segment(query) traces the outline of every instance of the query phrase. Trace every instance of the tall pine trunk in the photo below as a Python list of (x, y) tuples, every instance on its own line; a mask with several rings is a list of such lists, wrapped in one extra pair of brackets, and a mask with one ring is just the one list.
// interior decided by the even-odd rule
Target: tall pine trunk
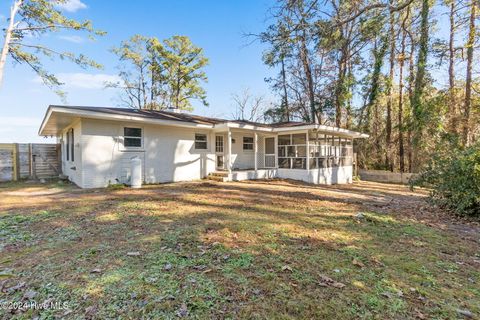
[(284, 96), (283, 97), (284, 116), (285, 116), (287, 122), (290, 121), (290, 112), (288, 103), (287, 88), (287, 84), (285, 68), (285, 63), (283, 55), (282, 54), (281, 61), (281, 68), (282, 84)]
[(423, 142), (423, 131), (425, 122), (424, 115), (425, 113), (422, 99), (424, 90), (427, 61), (429, 36), (429, 13), (430, 11), (429, 0), (423, 0), (422, 3), (421, 15), (419, 49), (417, 61), (417, 70), (415, 79), (415, 83), (412, 100), (411, 101), (413, 119), (413, 132), (412, 143), (413, 147), (412, 166), (413, 172), (417, 172), (419, 168), (419, 158)]
[(405, 172), (405, 159), (404, 140), (403, 107), (403, 89), (404, 91), (403, 75), (405, 62), (406, 40), (406, 22), (409, 17), (410, 13), (410, 6), (407, 9), (406, 15), (402, 22), (402, 29), (401, 48), (399, 60), (399, 81), (398, 79), (399, 87), (398, 110), (398, 122), (399, 158), (399, 162), (400, 172)]
[(413, 17), (411, 17), (408, 24), (407, 33), (410, 39), (409, 65), (408, 86), (408, 95), (410, 103), (408, 113), (407, 111), (408, 116), (407, 131), (408, 150), (407, 154), (408, 158), (408, 172), (413, 172), (413, 164), (412, 166), (413, 158), (412, 131), (412, 107), (411, 102), (413, 98), (413, 89), (415, 80), (414, 63), (414, 59), (416, 43), (413, 35), (412, 30)]
[(306, 33), (303, 29), (300, 39), (300, 56), (302, 64), (304, 69), (305, 75), (307, 82), (307, 90), (309, 101), (310, 116), (310, 121), (313, 122), (315, 121), (315, 105), (314, 88), (313, 77), (310, 63), (309, 54), (306, 42)]
[(469, 144), (470, 119), (471, 105), (472, 76), (472, 68), (474, 49), (476, 28), (475, 27), (476, 9), (476, 5), (475, 0), (471, 0), (470, 9), (470, 14), (469, 31), (467, 45), (467, 61), (466, 78), (465, 95), (464, 108), (463, 131), (463, 144), (468, 147)]
[(456, 0), (451, 0), (449, 18), (450, 23), (449, 46), (449, 66), (448, 70), (449, 80), (449, 131), (453, 134), (457, 134), (457, 107), (456, 103), (455, 80), (454, 68), (455, 58), (455, 50), (454, 46), (455, 36), (455, 20)]
[(395, 20), (394, 13), (390, 10), (390, 20), (389, 37), (390, 47), (389, 70), (389, 75), (387, 85), (387, 104), (386, 127), (386, 154), (385, 163), (388, 170), (393, 171), (392, 141), (392, 116), (393, 94), (394, 69), (395, 67), (395, 30), (394, 26)]

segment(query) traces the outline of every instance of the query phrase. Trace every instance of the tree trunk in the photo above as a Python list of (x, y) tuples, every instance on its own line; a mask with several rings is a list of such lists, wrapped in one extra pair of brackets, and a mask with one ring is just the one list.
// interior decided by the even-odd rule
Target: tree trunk
[(4, 76), (6, 60), (9, 52), (10, 46), (11, 37), (13, 32), (15, 28), (15, 17), (22, 4), (23, 0), (16, 0), (13, 4), (10, 11), (10, 15), (8, 27), (6, 28), (5, 35), (4, 43), (0, 57), (0, 88), (2, 85)]
[(345, 81), (347, 69), (347, 49), (342, 47), (339, 63), (339, 69), (337, 82), (335, 92), (335, 123), (337, 127), (341, 127), (342, 123), (342, 116), (344, 103), (345, 91)]
[[(408, 85), (408, 96), (411, 104), (413, 97), (413, 88), (415, 79), (414, 68), (415, 41), (412, 33), (412, 29), (413, 17), (411, 17), (409, 21), (408, 28), (407, 32), (410, 38), (409, 66)], [(413, 151), (412, 140), (412, 108), (410, 103), (408, 112), (408, 127), (407, 131), (408, 151), (408, 172), (412, 172), (413, 168), (412, 161), (413, 163), (413, 154), (412, 149)]]
[(287, 88), (286, 76), (285, 67), (284, 58), (282, 55), (281, 62), (281, 67), (282, 83), (284, 95), (283, 100), (284, 107), (285, 113), (285, 117), (287, 122), (290, 121), (290, 112), (288, 103)]
[[(374, 62), (372, 76), (370, 94), (369, 93), (366, 115), (366, 119), (364, 129), (367, 133), (371, 133), (371, 118), (372, 108), (376, 105), (379, 92), (380, 92), (379, 87), (381, 71), (383, 64), (383, 59), (386, 53), (387, 43), (384, 39), (380, 39), (380, 50), (378, 47), (377, 42), (375, 42), (373, 51), (374, 57)], [(378, 134), (375, 131), (374, 134)]]
[(308, 95), (309, 99), (310, 117), (310, 121), (313, 122), (315, 121), (315, 104), (314, 89), (313, 78), (309, 58), (308, 49), (306, 43), (306, 35), (304, 29), (302, 32), (300, 47), (300, 56), (304, 70), (307, 82)]
[(398, 110), (398, 130), (399, 134), (398, 138), (399, 142), (399, 162), (400, 172), (405, 172), (405, 160), (404, 139), (403, 110), (403, 93), (404, 87), (403, 78), (403, 74), (405, 62), (406, 36), (406, 22), (409, 16), (410, 12), (410, 7), (408, 7), (405, 17), (402, 22), (402, 29), (401, 48), (399, 60), (399, 87)]
[(387, 90), (387, 104), (386, 127), (386, 165), (387, 169), (393, 172), (392, 141), (391, 142), (392, 130), (392, 115), (393, 93), (394, 70), (395, 66), (395, 30), (394, 25), (395, 21), (394, 17), (394, 13), (390, 10), (390, 26), (389, 30), (390, 36), (390, 57), (389, 74)]
[(430, 11), (429, 0), (422, 0), (420, 33), (419, 48), (417, 63), (417, 70), (415, 79), (415, 83), (412, 100), (411, 102), (414, 128), (412, 140), (413, 149), (412, 168), (414, 172), (418, 172), (419, 162), (419, 155), (423, 140), (423, 130), (425, 121), (424, 116), (423, 104), (422, 100), (425, 82), (425, 77), (428, 51), (429, 31), (429, 13)]
[(450, 6), (450, 16), (449, 14), (450, 22), (449, 49), (449, 66), (448, 70), (449, 78), (449, 131), (453, 134), (457, 134), (457, 108), (456, 104), (455, 81), (454, 67), (455, 59), (455, 51), (454, 47), (455, 33), (455, 20), (456, 0), (452, 0)]
[(463, 144), (467, 147), (469, 144), (470, 119), (471, 105), (471, 100), (472, 78), (472, 68), (474, 49), (475, 34), (476, 32), (475, 28), (476, 8), (475, 0), (471, 0), (470, 16), (469, 31), (467, 45), (467, 63), (466, 76), (465, 97), (464, 108), (463, 131)]

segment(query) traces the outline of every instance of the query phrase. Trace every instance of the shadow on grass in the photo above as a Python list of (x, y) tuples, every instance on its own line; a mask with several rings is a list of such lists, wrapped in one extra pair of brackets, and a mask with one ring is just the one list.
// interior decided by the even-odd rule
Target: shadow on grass
[[(0, 221), (5, 222), (13, 234), (28, 233), (32, 237), (24, 241), (13, 240), (14, 246), (5, 248), (2, 253), (7, 259), (1, 262), (1, 268), (12, 268), (18, 278), (8, 280), (1, 286), (6, 289), (19, 281), (26, 281), (26, 287), (7, 295), (8, 299), (21, 299), (27, 290), (35, 290), (38, 301), (50, 298), (69, 302), (70, 312), (65, 317), (93, 317), (170, 318), (180, 316), (202, 318), (414, 318), (417, 311), (436, 317), (454, 317), (453, 295), (474, 311), (479, 294), (467, 278), (478, 277), (478, 270), (469, 265), (460, 266), (454, 262), (472, 253), (470, 248), (460, 249), (463, 243), (426, 226), (386, 215), (367, 213), (359, 220), (352, 216), (369, 201), (384, 202), (381, 198), (355, 191), (363, 200), (322, 193), (322, 188), (301, 188), (295, 184), (280, 185), (260, 183), (209, 184), (203, 183), (153, 186), (140, 190), (92, 191), (68, 199), (68, 192), (61, 197), (50, 195), (50, 201), (35, 207), (28, 204), (11, 209)], [(347, 285), (342, 289), (321, 286), (324, 275)], [(40, 313), (43, 318), (52, 315), (62, 316), (64, 311), (45, 310)], [(445, 257), (442, 251), (459, 249), (457, 256)], [(26, 317), (39, 314), (31, 310), (21, 315)], [(20, 213), (24, 218), (12, 219)]]

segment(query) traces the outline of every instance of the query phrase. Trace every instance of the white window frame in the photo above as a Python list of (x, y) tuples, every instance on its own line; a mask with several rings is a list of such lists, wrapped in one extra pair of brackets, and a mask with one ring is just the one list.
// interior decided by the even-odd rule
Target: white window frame
[[(121, 129), (123, 129), (122, 135), (123, 139), (123, 146), (124, 150), (142, 150), (144, 146), (144, 131), (143, 127), (127, 126), (125, 126)], [(140, 129), (141, 131), (141, 135), (140, 137), (134, 136), (126, 136), (125, 134), (125, 130), (126, 128), (133, 129)], [(126, 146), (125, 143), (126, 138), (135, 139), (140, 139), (141, 144), (138, 148), (138, 146)]]
[[(223, 135), (216, 135), (215, 138), (215, 153), (219, 154), (223, 154), (224, 152), (224, 140), (225, 140)], [(222, 139), (219, 139), (220, 138)]]
[[(208, 144), (209, 146), (208, 139), (208, 134), (206, 133), (201, 133), (197, 132), (195, 133), (194, 134), (194, 149), (197, 151), (208, 151)], [(205, 143), (206, 147), (204, 148), (197, 148), (197, 142), (201, 143)], [(200, 135), (205, 136), (205, 140), (197, 140), (197, 135)]]
[[(246, 152), (254, 152), (254, 137), (250, 136), (243, 136), (242, 139), (242, 150)], [(252, 149), (245, 149), (245, 145), (251, 145), (252, 147)], [(245, 142), (245, 138), (248, 138), (252, 139), (252, 142)]]

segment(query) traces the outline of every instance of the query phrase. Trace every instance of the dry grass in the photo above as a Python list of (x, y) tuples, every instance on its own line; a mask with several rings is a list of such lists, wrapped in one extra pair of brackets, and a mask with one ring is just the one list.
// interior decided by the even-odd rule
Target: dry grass
[[(181, 316), (195, 318), (452, 318), (459, 317), (457, 308), (480, 315), (480, 260), (478, 228), (453, 222), (426, 205), (424, 193), (411, 193), (406, 187), (362, 182), (347, 186), (322, 187), (278, 180), (269, 182), (217, 183), (196, 182), (148, 186), (140, 190), (81, 190), (69, 185), (52, 184), (48, 185), (12, 184), (0, 185), (0, 302), (32, 300), (66, 302), (69, 308), (62, 310), (26, 310), (13, 312), (1, 310), (3, 318), (61, 317), (68, 318), (173, 318)], [(337, 285), (325, 281), (325, 276), (335, 281)], [(361, 211), (364, 218), (355, 217)]]

